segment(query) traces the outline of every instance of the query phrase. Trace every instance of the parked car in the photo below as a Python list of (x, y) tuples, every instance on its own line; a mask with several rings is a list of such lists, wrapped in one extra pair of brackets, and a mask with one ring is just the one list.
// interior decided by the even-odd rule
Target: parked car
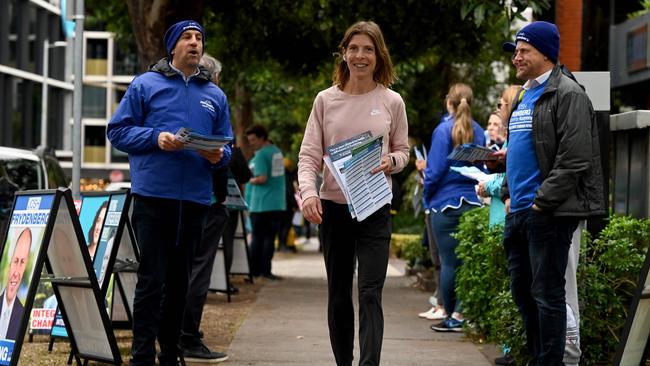
[(34, 150), (27, 150), (4, 147), (0, 147), (0, 237), (4, 238), (6, 228), (13, 203), (14, 193), (18, 191), (40, 189), (54, 189), (60, 187), (67, 187), (69, 184), (69, 180), (58, 162), (51, 149), (41, 148)]

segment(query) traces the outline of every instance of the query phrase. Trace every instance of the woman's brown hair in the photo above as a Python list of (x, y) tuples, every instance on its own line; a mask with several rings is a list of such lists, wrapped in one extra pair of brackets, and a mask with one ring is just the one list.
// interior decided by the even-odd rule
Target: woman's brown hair
[(500, 111), (502, 120), (507, 130), (507, 127), (514, 103), (515, 103), (515, 98), (518, 92), (522, 87), (518, 85), (511, 85), (506, 88), (502, 93), (501, 98), (505, 101), (505, 105), (502, 105), (499, 111)]
[(353, 36), (360, 34), (365, 34), (371, 39), (375, 47), (376, 59), (376, 66), (373, 75), (373, 80), (389, 88), (395, 82), (397, 78), (395, 74), (389, 52), (382, 33), (378, 25), (371, 21), (361, 21), (354, 24), (347, 29), (339, 45), (339, 52), (336, 58), (336, 66), (333, 75), (333, 84), (338, 85), (340, 89), (343, 89), (349, 80), (350, 74), (347, 63), (342, 59), (347, 47)]
[(454, 113), (454, 124), (452, 130), (452, 141), (454, 147), (462, 144), (472, 143), (474, 138), (473, 131), (471, 111), (471, 104), (473, 96), (472, 89), (467, 85), (462, 83), (458, 83), (451, 86), (447, 95), (447, 101), (450, 102), (453, 107)]

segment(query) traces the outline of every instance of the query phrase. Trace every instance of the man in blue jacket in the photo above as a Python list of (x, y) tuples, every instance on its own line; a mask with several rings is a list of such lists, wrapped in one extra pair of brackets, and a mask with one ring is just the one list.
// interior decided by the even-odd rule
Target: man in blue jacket
[(112, 145), (129, 154), (130, 169), (134, 199), (133, 224), (141, 254), (134, 302), (133, 321), (132, 365), (155, 365), (155, 338), (160, 344), (159, 365), (177, 365), (178, 343), (186, 297), (193, 250), (200, 240), (212, 193), (212, 170), (226, 164), (230, 158), (230, 148), (207, 150), (185, 150), (183, 144), (175, 138), (175, 134), (182, 126), (203, 135), (219, 135), (232, 136), (227, 98), (219, 87), (210, 81), (210, 74), (199, 63), (204, 47), (204, 29), (196, 21), (186, 20), (172, 25), (165, 34), (164, 41), (168, 55), (132, 82), (107, 128), (107, 135)]

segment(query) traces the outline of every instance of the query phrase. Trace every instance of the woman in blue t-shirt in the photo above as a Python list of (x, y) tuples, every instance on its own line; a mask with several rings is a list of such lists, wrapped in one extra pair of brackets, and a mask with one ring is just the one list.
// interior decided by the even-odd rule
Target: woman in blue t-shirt
[(436, 331), (447, 332), (462, 330), (463, 319), (460, 301), (456, 300), (455, 281), (456, 271), (462, 263), (457, 257), (455, 251), (458, 241), (451, 235), (456, 232), (460, 217), (464, 212), (482, 205), (475, 191), (476, 181), (450, 170), (451, 166), (469, 165), (465, 162), (447, 160), (447, 157), (456, 146), (471, 143), (481, 146), (485, 145), (484, 131), (471, 117), (472, 89), (466, 84), (459, 83), (451, 86), (446, 99), (446, 106), (450, 116), (440, 123), (434, 131), (427, 161), (423, 194), (425, 206), (432, 211), (431, 218), (438, 247), (441, 264), (441, 275), (440, 284), (447, 318), (439, 324), (434, 324), (431, 328)]

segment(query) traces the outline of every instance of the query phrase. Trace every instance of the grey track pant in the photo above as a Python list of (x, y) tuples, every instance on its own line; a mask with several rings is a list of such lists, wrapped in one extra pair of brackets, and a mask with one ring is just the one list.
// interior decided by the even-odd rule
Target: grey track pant
[(565, 278), (566, 282), (565, 286), (567, 315), (566, 340), (563, 362), (568, 366), (578, 366), (581, 356), (580, 343), (580, 332), (579, 327), (580, 321), (578, 295), (577, 280), (576, 276), (579, 259), (581, 236), (582, 230), (586, 228), (586, 221), (581, 221), (573, 235), (571, 246), (569, 250)]

